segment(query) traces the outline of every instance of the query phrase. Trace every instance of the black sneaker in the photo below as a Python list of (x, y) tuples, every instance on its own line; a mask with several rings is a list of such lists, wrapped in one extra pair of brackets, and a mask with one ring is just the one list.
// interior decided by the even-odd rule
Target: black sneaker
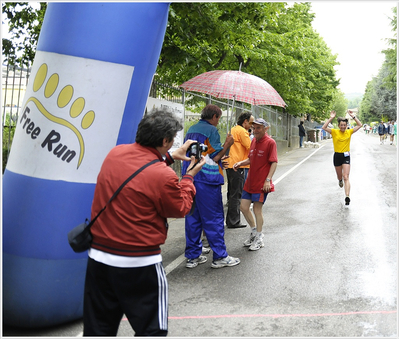
[(350, 203), (350, 199), (351, 198), (347, 197), (345, 199), (345, 205), (349, 205)]
[(231, 229), (238, 228), (244, 228), (248, 226), (245, 224), (239, 224), (237, 225), (227, 225), (226, 224), (227, 228), (233, 228)]

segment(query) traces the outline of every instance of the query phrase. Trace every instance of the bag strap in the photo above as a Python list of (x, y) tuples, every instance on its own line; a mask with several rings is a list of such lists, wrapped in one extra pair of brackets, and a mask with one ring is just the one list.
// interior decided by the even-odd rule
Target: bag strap
[(161, 161), (158, 159), (154, 159), (154, 160), (146, 164), (140, 168), (125, 180), (121, 185), (115, 192), (106, 204), (100, 211), (92, 221), (90, 222), (88, 227), (91, 227), (92, 225), (95, 221), (106, 208), (108, 204), (110, 204), (113, 199), (118, 195), (124, 186), (138, 174), (146, 168), (151, 165), (155, 163)]

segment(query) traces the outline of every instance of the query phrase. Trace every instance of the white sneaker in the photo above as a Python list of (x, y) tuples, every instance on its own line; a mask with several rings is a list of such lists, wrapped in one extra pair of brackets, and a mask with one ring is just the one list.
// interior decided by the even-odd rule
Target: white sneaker
[(226, 257), (215, 261), (213, 261), (211, 266), (212, 268), (216, 268), (229, 267), (237, 265), (240, 263), (240, 259), (229, 256)]
[(210, 247), (204, 247), (203, 245), (202, 249), (202, 253), (205, 254), (206, 254), (210, 253), (211, 249)]
[(251, 245), (255, 238), (256, 234), (256, 233), (251, 232), (249, 238), (244, 241), (244, 245), (245, 247), (249, 247)]
[(206, 237), (207, 236), (203, 236), (201, 239), (203, 247), (210, 247), (209, 243)]
[(198, 258), (192, 259), (188, 259), (186, 265), (187, 268), (194, 268), (201, 264), (205, 263), (207, 261), (207, 257), (205, 256), (200, 255)]
[(263, 247), (264, 247), (263, 234), (263, 232), (261, 235), (257, 235), (252, 243), (249, 248), (250, 251), (254, 251), (258, 250)]

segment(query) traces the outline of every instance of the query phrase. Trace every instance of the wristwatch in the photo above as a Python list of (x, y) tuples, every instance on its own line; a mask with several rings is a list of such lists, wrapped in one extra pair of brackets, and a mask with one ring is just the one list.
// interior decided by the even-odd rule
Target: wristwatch
[(266, 178), (266, 181), (269, 182), (272, 180), (270, 178)]

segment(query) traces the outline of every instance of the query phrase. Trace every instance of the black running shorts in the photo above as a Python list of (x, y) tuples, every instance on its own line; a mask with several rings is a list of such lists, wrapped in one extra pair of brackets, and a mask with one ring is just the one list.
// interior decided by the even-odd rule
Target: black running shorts
[(345, 153), (341, 153), (335, 152), (334, 155), (333, 162), (335, 167), (338, 167), (344, 165), (342, 164), (346, 164), (350, 165), (350, 156), (349, 152)]

